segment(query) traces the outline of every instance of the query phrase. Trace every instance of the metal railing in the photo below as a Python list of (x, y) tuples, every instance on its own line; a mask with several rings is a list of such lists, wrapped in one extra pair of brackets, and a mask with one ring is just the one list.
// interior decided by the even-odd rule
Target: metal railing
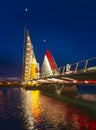
[(84, 73), (90, 71), (96, 71), (96, 57), (92, 58), (80, 61), (77, 62), (72, 64), (68, 64), (57, 69), (59, 70), (55, 71), (48, 71), (39, 75), (41, 76), (39, 77), (44, 78), (54, 76), (67, 74), (71, 74), (74, 73), (74, 74), (82, 72)]
[(48, 71), (40, 74), (40, 77), (43, 78), (54, 76), (55, 76), (59, 75), (59, 71), (58, 70), (56, 71)]
[(96, 70), (96, 57), (95, 57), (93, 58), (92, 58), (80, 61), (72, 64), (68, 64), (64, 66), (59, 68), (59, 72), (62, 74), (67, 74), (74, 73), (83, 72), (92, 71)]

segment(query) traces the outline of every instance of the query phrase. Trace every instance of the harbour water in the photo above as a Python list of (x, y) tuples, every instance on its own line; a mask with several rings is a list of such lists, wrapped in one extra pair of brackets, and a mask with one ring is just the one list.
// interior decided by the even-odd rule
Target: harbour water
[[(0, 88), (0, 130), (96, 130), (96, 120), (85, 112), (75, 107), (71, 104), (65, 102), (61, 102), (56, 99), (53, 98), (42, 94), (40, 91), (36, 90), (26, 90), (22, 88)], [(80, 92), (80, 89), (78, 89), (78, 93), (77, 98), (78, 100), (82, 99), (82, 100), (90, 102), (90, 105), (96, 103), (96, 96), (94, 93), (93, 95), (95, 95), (91, 99), (87, 96), (92, 96), (92, 93), (90, 94), (85, 92), (83, 93)], [(87, 94), (85, 97), (84, 94)]]
[(91, 103), (96, 104), (96, 86), (85, 86), (81, 85), (83, 86), (78, 86), (77, 85), (78, 89), (77, 99), (80, 99)]

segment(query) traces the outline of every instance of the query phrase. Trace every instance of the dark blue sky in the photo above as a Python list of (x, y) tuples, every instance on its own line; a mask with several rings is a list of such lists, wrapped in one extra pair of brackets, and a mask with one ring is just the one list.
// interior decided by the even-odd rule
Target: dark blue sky
[[(14, 0), (16, 1), (10, 0), (2, 0), (4, 1), (0, 1), (0, 77), (21, 77), (22, 67), (23, 46), (24, 44), (24, 34), (25, 8), (28, 8), (27, 16), (26, 21), (29, 32), (31, 36), (31, 39), (33, 44), (36, 57), (38, 62), (40, 62), (40, 66), (42, 63), (45, 52), (46, 49), (50, 49), (56, 62), (58, 66), (59, 67), (67, 64), (68, 63), (73, 63), (77, 61), (82, 60), (96, 56), (96, 0), (41, 0)], [(46, 43), (43, 42), (44, 39), (46, 39)]]

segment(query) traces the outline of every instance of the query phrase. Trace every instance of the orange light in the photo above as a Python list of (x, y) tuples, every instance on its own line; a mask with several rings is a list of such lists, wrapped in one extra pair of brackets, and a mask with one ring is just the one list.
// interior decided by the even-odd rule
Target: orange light
[(2, 82), (0, 82), (0, 85), (2, 85)]
[(6, 84), (10, 85), (12, 83), (9, 82)]

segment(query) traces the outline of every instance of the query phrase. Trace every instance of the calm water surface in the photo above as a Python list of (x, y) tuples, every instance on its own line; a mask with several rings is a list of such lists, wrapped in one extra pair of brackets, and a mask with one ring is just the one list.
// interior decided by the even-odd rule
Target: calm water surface
[(96, 86), (85, 86), (81, 85), (83, 86), (77, 86), (78, 88), (78, 93), (77, 98), (88, 102), (96, 104)]
[(3, 89), (5, 88), (0, 88), (0, 130), (96, 130), (96, 120), (93, 119), (77, 109), (72, 107), (72, 106), (65, 103), (62, 103), (52, 98), (41, 94), (40, 91), (33, 91), (27, 90), (27, 91), (21, 88), (20, 89), (16, 88), (9, 88)]

